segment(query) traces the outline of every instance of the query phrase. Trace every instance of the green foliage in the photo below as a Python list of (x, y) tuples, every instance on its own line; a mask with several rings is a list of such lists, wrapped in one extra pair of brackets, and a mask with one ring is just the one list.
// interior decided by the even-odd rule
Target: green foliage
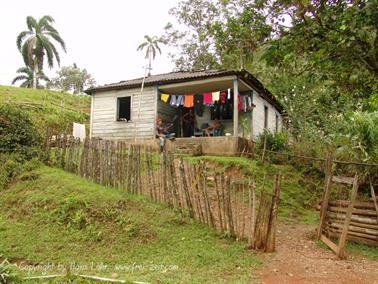
[(60, 65), (60, 57), (58, 52), (53, 43), (54, 41), (58, 43), (65, 52), (66, 50), (65, 43), (57, 31), (52, 25), (55, 20), (50, 16), (46, 15), (38, 20), (29, 15), (26, 19), (28, 30), (22, 32), (18, 35), (16, 43), (19, 50), (23, 57), (25, 65), (31, 68), (36, 76), (33, 76), (33, 88), (37, 88), (38, 82), (36, 74), (43, 70), (44, 59), (46, 54), (48, 65), (51, 69), (53, 66), (54, 58)]
[(36, 129), (33, 124), (28, 114), (17, 108), (10, 105), (2, 105), (0, 108), (0, 152), (16, 152), (20, 155), (21, 159), (25, 158), (28, 159), (36, 155), (41, 142), (41, 137)]
[[(28, 66), (24, 67), (20, 67), (16, 72), (20, 74), (13, 79), (12, 84), (13, 85), (18, 81), (25, 80), (21, 83), (20, 87), (25, 88), (32, 88), (33, 86), (33, 79), (34, 77), (33, 70)], [(37, 88), (42, 88), (44, 87), (39, 84), (40, 80), (48, 82), (49, 78), (44, 74), (42, 70), (40, 70), (37, 75)]]
[(43, 138), (46, 133), (47, 128), (51, 129), (51, 133), (68, 133), (71, 131), (73, 122), (84, 123), (89, 124), (90, 102), (90, 96), (78, 96), (56, 91), (27, 89), (5, 86), (0, 86), (0, 105), (12, 105), (17, 108), (28, 114), (34, 126)]
[(18, 277), (19, 272), (14, 265), (10, 264), (5, 258), (0, 264), (0, 283), (3, 284), (20, 283), (18, 282), (22, 280)]
[(378, 261), (378, 248), (376, 247), (369, 246), (362, 244), (357, 243), (350, 241), (348, 241), (346, 246), (346, 250), (349, 251), (353, 252), (354, 254), (358, 254), (367, 257), (376, 261)]
[(229, 13), (233, 10), (232, 3), (223, 2), (225, 11), (219, 19), (211, 24), (209, 31), (214, 39), (216, 51), (220, 58), (222, 67), (234, 69), (241, 69), (245, 68), (247, 63), (252, 61), (254, 53), (258, 47), (266, 41), (270, 36), (272, 27), (266, 22), (266, 16), (253, 5), (249, 5), (243, 9), (238, 13)]
[(75, 64), (72, 66), (65, 66), (60, 69), (57, 73), (57, 77), (53, 78), (47, 86), (48, 88), (62, 90), (62, 91), (71, 92), (74, 94), (82, 94), (85, 89), (95, 86), (96, 82), (92, 76), (86, 69), (80, 69)]
[(25, 180), (32, 180), (36, 177), (33, 174), (32, 170), (39, 167), (40, 163), (37, 157), (30, 160), (24, 161), (25, 157), (21, 156), (18, 152), (14, 153), (0, 153), (0, 191), (10, 182), (16, 177), (20, 175), (20, 179)]
[(273, 133), (268, 130), (264, 130), (264, 132), (260, 135), (259, 136), (257, 142), (257, 147), (261, 149), (265, 148), (264, 147), (265, 142), (266, 144), (266, 148), (267, 150), (276, 151), (281, 151), (286, 149), (288, 144), (288, 140), (287, 133), (283, 132), (277, 133)]
[(342, 157), (354, 158), (352, 160), (371, 161), (378, 161), (378, 112), (367, 113), (365, 112), (357, 112), (353, 113), (347, 113), (345, 121), (337, 132), (334, 139), (337, 147), (336, 154)]
[(177, 21), (181, 26), (179, 29), (170, 23), (166, 24), (163, 40), (178, 52), (170, 55), (179, 70), (204, 70), (213, 68), (219, 66), (216, 57), (212, 52), (214, 48), (214, 42), (210, 34), (209, 28), (219, 15), (220, 11), (212, 1), (206, 0), (183, 0), (178, 3), (177, 7), (172, 8), (169, 12), (169, 14), (175, 17)]
[(161, 50), (159, 46), (160, 43), (164, 43), (164, 41), (162, 39), (155, 36), (151, 36), (145, 35), (144, 38), (145, 38), (145, 42), (141, 43), (138, 47), (137, 50), (141, 50), (146, 49), (145, 59), (149, 59), (151, 55), (151, 59), (155, 59), (156, 55), (156, 51), (160, 51), (159, 52), (161, 55)]

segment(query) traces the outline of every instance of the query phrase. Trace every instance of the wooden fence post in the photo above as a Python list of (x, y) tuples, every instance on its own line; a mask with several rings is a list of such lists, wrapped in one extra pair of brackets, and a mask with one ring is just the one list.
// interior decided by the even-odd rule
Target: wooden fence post
[(345, 222), (343, 228), (340, 238), (338, 248), (338, 255), (341, 259), (345, 257), (345, 245), (351, 217), (354, 206), (356, 200), (358, 189), (358, 177), (356, 173), (354, 180), (353, 185), (350, 202), (348, 208), (346, 212)]
[(276, 231), (277, 221), (278, 206), (280, 194), (281, 180), (281, 173), (279, 173), (275, 175), (275, 180), (272, 198), (272, 202), (270, 212), (268, 227), (268, 230), (266, 246), (265, 252), (274, 252), (275, 248)]
[(332, 157), (329, 152), (327, 155), (325, 163), (325, 176), (324, 189), (321, 207), (320, 214), (320, 218), (319, 225), (317, 231), (317, 238), (319, 241), (321, 237), (324, 224), (326, 215), (326, 211), (327, 211), (330, 194), (332, 179), (332, 166), (333, 164)]

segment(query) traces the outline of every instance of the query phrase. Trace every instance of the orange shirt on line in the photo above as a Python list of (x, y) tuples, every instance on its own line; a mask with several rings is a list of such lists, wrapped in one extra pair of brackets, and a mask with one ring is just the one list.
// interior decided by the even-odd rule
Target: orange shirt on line
[(184, 98), (184, 107), (189, 108), (194, 107), (194, 95), (192, 94), (187, 94), (189, 95), (185, 95)]

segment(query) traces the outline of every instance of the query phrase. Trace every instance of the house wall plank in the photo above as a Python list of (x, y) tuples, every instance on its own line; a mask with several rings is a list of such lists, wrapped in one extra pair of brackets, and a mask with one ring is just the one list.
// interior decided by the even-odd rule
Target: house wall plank
[[(140, 112), (140, 116), (138, 120), (138, 112), (140, 93), (140, 89), (116, 90), (94, 93), (93, 107), (92, 130), (92, 137), (100, 137), (104, 139), (123, 139), (134, 138), (135, 132), (135, 122), (136, 124), (136, 138), (149, 138), (154, 136), (155, 128), (155, 118), (156, 108), (157, 90), (154, 86), (145, 88), (141, 97)], [(117, 98), (127, 96), (132, 96), (131, 113), (131, 122), (117, 121)]]

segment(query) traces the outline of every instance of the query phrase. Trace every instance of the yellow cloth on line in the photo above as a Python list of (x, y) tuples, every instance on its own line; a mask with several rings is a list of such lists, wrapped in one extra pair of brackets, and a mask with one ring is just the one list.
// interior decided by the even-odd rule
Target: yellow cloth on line
[(162, 93), (161, 95), (161, 99), (163, 102), (167, 102), (169, 98), (169, 94), (166, 94)]
[(219, 101), (220, 97), (220, 92), (219, 91), (217, 92), (212, 92), (212, 97), (214, 102), (217, 101)]

